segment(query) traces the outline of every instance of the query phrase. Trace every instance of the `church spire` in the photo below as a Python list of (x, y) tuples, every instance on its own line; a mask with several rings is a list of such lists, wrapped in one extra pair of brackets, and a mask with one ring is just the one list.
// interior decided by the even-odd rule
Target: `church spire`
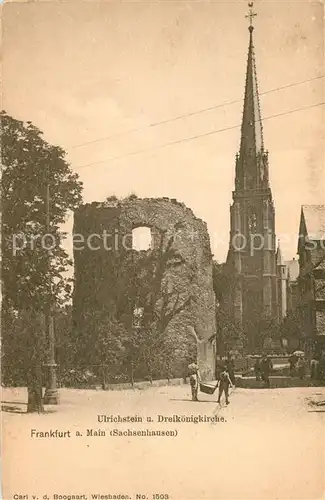
[(257, 79), (255, 59), (253, 39), (253, 32), (254, 28), (253, 23), (253, 18), (257, 15), (253, 10), (253, 2), (249, 2), (249, 6), (250, 10), (246, 17), (249, 17), (249, 43), (246, 78), (243, 116), (241, 132), (241, 142), (240, 153), (245, 155), (251, 153), (254, 155), (263, 151), (263, 134), (260, 109), (259, 100)]
[(264, 150), (263, 133), (260, 108), (254, 49), (253, 38), (253, 30), (254, 32), (253, 19), (257, 15), (253, 10), (253, 2), (249, 2), (249, 12), (246, 16), (249, 20), (249, 43), (246, 76), (245, 91), (242, 122), (241, 129), (241, 137), (239, 154), (237, 155), (236, 184), (239, 189), (255, 189), (268, 187), (268, 177), (267, 154)]

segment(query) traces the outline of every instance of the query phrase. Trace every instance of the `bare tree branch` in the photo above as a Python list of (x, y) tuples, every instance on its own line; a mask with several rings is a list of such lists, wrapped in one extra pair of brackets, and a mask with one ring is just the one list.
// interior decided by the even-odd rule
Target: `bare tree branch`
[(188, 326), (188, 331), (189, 335), (190, 335), (195, 338), (195, 339), (198, 344), (202, 344), (204, 341), (204, 339), (200, 339), (198, 334), (193, 326)]

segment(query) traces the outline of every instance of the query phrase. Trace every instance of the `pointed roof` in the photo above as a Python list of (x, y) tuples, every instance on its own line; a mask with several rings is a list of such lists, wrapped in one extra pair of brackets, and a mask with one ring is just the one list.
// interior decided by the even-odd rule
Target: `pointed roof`
[(282, 254), (280, 246), (280, 240), (278, 240), (278, 245), (276, 255), (276, 265), (279, 266), (285, 265)]
[(244, 103), (241, 133), (240, 155), (247, 155), (250, 151), (254, 157), (255, 156), (264, 150), (263, 135), (259, 99), (254, 49), (253, 38), (253, 32), (254, 28), (251, 24), (249, 27), (249, 44), (247, 64), (246, 79)]
[(305, 247), (305, 242), (318, 241), (320, 242), (325, 241), (325, 205), (302, 205), (301, 210), (298, 239), (298, 247), (297, 252), (299, 253)]
[(317, 241), (325, 240), (325, 205), (303, 205), (301, 208), (301, 219), (303, 219), (308, 239), (311, 240), (319, 240)]
[(264, 149), (263, 134), (258, 89), (253, 39), (253, 34), (254, 28), (252, 24), (253, 17), (257, 15), (253, 10), (253, 2), (249, 2), (249, 6), (250, 10), (247, 16), (250, 20), (249, 31), (249, 41), (246, 76), (245, 91), (241, 131), (241, 137), (239, 153), (236, 156), (235, 190), (234, 197), (241, 191), (248, 191), (252, 193), (262, 190), (272, 197), (269, 182), (269, 175), (268, 152)]

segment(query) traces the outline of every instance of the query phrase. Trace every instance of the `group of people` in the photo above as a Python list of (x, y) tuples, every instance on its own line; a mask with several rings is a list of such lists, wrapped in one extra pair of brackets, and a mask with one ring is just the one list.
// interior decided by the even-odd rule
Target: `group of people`
[[(288, 358), (290, 369), (290, 375), (293, 376), (299, 375), (300, 379), (304, 379), (308, 370), (308, 362), (305, 357), (303, 352), (296, 354), (295, 352)], [(325, 378), (325, 354), (324, 350), (319, 352), (315, 352), (310, 362), (310, 378), (313, 380), (321, 380)]]
[[(219, 369), (217, 374), (218, 384), (218, 403), (220, 403), (223, 393), (227, 406), (229, 403), (229, 388), (234, 387), (235, 383), (235, 376), (234, 371), (235, 369), (233, 357), (229, 356), (227, 358), (223, 358), (219, 364)], [(254, 367), (255, 376), (257, 381), (263, 381), (266, 387), (270, 387), (270, 375), (273, 370), (273, 366), (271, 358), (264, 354), (261, 358), (257, 358)], [(293, 353), (289, 358), (290, 373), (293, 377), (296, 373), (302, 380), (305, 376), (306, 370), (306, 362), (304, 356)], [(200, 386), (201, 378), (197, 364), (193, 363), (188, 366), (189, 377), (193, 401), (198, 401), (198, 393)], [(311, 378), (316, 379), (325, 378), (325, 352), (322, 352), (320, 356), (315, 355), (311, 361)]]
[(306, 372), (306, 362), (303, 354), (298, 355), (294, 353), (292, 354), (291, 354), (288, 360), (289, 362), (290, 371), (290, 375), (293, 376), (297, 374), (302, 380), (305, 376)]
[[(225, 397), (225, 401), (227, 405), (230, 403), (229, 398), (229, 389), (235, 385), (234, 364), (234, 360), (229, 357), (224, 365), (221, 370), (218, 376), (218, 399), (217, 401), (220, 405), (223, 393)], [(189, 378), (191, 387), (192, 397), (192, 401), (199, 401), (198, 397), (198, 393), (200, 385), (201, 379), (198, 366), (194, 363), (191, 363), (188, 368), (190, 377)]]
[[(297, 376), (302, 380), (305, 378), (308, 371), (308, 362), (303, 351), (295, 351), (288, 357), (290, 375), (293, 377)], [(315, 353), (310, 362), (310, 378), (316, 380), (320, 380), (325, 377), (325, 353)], [(257, 359), (254, 367), (256, 378), (256, 380), (263, 380), (269, 387), (269, 375), (273, 368), (271, 360), (264, 356), (261, 360)]]
[(270, 380), (269, 378), (273, 368), (272, 360), (265, 355), (261, 358), (257, 358), (254, 366), (254, 370), (256, 378), (257, 382), (258, 381), (262, 380), (265, 384), (266, 387), (270, 387)]

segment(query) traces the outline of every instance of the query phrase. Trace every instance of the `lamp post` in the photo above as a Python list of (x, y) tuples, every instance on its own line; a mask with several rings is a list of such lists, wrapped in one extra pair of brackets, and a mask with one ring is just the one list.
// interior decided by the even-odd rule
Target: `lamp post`
[[(2, 201), (3, 200), (2, 193), (2, 182), (3, 168), (2, 163), (0, 157), (0, 332), (2, 332), (1, 327), (2, 329), (2, 321), (1, 323), (2, 316), (2, 295), (3, 291), (2, 280), (3, 273), (2, 266), (2, 212), (3, 208)], [(1, 336), (0, 339), (0, 356), (2, 359), (2, 347)]]
[[(49, 279), (48, 286), (48, 294), (46, 307), (45, 320), (46, 337), (48, 342), (47, 349), (47, 363), (44, 365), (47, 369), (47, 379), (46, 388), (43, 400), (44, 404), (59, 404), (59, 396), (57, 388), (57, 384), (55, 356), (55, 339), (54, 324), (52, 312), (52, 291), (51, 282)], [(49, 167), (47, 163), (46, 172), (47, 176), (46, 181), (46, 233), (50, 235), (50, 198), (49, 175)], [(51, 255), (51, 251), (48, 247), (48, 270), (50, 269)]]

